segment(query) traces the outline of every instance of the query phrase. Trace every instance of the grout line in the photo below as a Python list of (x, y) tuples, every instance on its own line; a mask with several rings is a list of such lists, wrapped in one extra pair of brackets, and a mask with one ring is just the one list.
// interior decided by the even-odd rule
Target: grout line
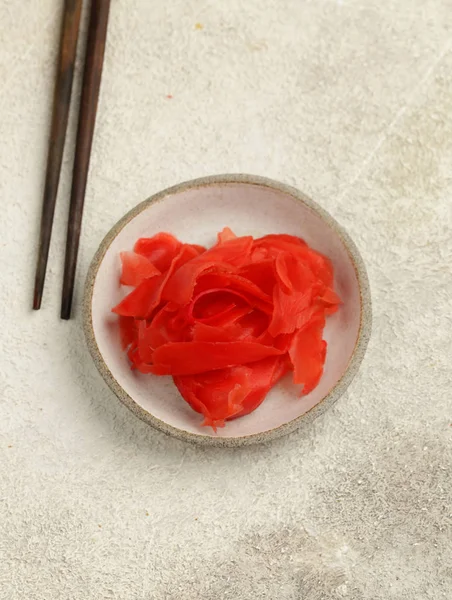
[(406, 102), (398, 111), (394, 117), (389, 123), (385, 129), (373, 150), (368, 155), (364, 160), (356, 173), (338, 196), (337, 201), (341, 202), (343, 199), (365, 171), (371, 161), (380, 149), (409, 108), (413, 107), (413, 100), (417, 97), (420, 90), (430, 78), (452, 46), (452, 42), (448, 42), (439, 53), (412, 90)]

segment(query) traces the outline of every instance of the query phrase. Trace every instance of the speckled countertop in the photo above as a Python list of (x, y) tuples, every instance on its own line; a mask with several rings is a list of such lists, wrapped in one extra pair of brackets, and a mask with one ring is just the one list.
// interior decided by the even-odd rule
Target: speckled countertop
[[(1, 257), (0, 314), (0, 600), (107, 599), (130, 600), (202, 599), (267, 600), (418, 600), (450, 598), (452, 586), (451, 480), (452, 468), (451, 337), (452, 253), (452, 0), (251, 0), (247, 2), (114, 0), (86, 206), (73, 321), (60, 322), (58, 314), (72, 151), (65, 154), (43, 309), (37, 314), (29, 311), (49, 124), (53, 76), (62, 2), (1, 0), (0, 5), (0, 138)], [(80, 300), (86, 269), (103, 235), (128, 209), (158, 190), (186, 179), (222, 172), (247, 172), (271, 177), (301, 188), (334, 215), (356, 241), (368, 266), (374, 305), (374, 332), (361, 372), (345, 396), (308, 430), (270, 444), (234, 450), (191, 447), (148, 428), (117, 401), (100, 378), (86, 350), (81, 329)], [(68, 141), (74, 143), (74, 119)]]

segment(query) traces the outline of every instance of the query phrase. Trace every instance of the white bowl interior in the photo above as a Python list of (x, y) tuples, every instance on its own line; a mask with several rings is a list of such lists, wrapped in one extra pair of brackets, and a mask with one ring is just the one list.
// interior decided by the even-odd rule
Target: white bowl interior
[[(122, 228), (107, 250), (99, 267), (94, 283), (92, 301), (92, 322), (95, 339), (101, 354), (113, 377), (137, 405), (163, 422), (177, 429), (199, 435), (236, 438), (265, 432), (283, 425), (304, 414), (322, 400), (341, 378), (346, 370), (358, 337), (362, 309), (358, 281), (353, 262), (340, 236), (314, 211), (287, 193), (264, 186), (245, 183), (216, 183), (195, 188), (185, 188), (149, 205)], [(328, 347), (324, 374), (319, 384), (309, 395), (300, 397), (299, 387), (292, 385), (289, 375), (273, 389), (260, 407), (248, 416), (229, 422), (215, 434), (210, 428), (200, 426), (203, 417), (191, 409), (180, 396), (170, 377), (144, 375), (131, 371), (127, 358), (121, 349), (116, 316), (109, 311), (128, 291), (119, 285), (120, 265), (119, 252), (131, 249), (138, 238), (152, 235), (160, 231), (169, 231), (183, 241), (210, 246), (215, 242), (216, 232), (228, 225), (238, 235), (251, 235), (257, 237), (270, 233), (287, 233), (302, 237), (314, 248), (329, 257), (333, 262), (335, 273), (335, 288), (344, 302), (339, 311), (328, 319), (324, 334)]]

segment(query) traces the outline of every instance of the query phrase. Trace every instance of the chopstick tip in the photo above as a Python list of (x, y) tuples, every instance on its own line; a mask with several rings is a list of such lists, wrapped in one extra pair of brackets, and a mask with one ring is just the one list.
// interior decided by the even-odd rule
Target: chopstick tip
[(60, 318), (63, 320), (69, 320), (71, 315), (71, 305), (66, 302), (63, 302), (61, 309)]
[(33, 310), (39, 310), (41, 307), (42, 295), (43, 294), (39, 292), (40, 291), (35, 289), (33, 298), (33, 302), (32, 306)]

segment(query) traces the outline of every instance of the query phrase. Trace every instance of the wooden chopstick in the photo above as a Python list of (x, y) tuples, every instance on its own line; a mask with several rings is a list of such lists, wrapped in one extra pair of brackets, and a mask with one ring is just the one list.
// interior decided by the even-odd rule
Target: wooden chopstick
[(92, 0), (82, 92), (78, 127), (68, 224), (61, 312), (61, 319), (69, 319), (71, 312), (75, 275), (82, 220), (84, 201), (95, 122), (101, 78), (106, 40), (110, 0)]
[(82, 0), (65, 0), (57, 75), (54, 95), (52, 119), (43, 202), (40, 233), (33, 299), (33, 309), (38, 310), (41, 305), (53, 222), (67, 126), (73, 80), (77, 44), (79, 29)]

